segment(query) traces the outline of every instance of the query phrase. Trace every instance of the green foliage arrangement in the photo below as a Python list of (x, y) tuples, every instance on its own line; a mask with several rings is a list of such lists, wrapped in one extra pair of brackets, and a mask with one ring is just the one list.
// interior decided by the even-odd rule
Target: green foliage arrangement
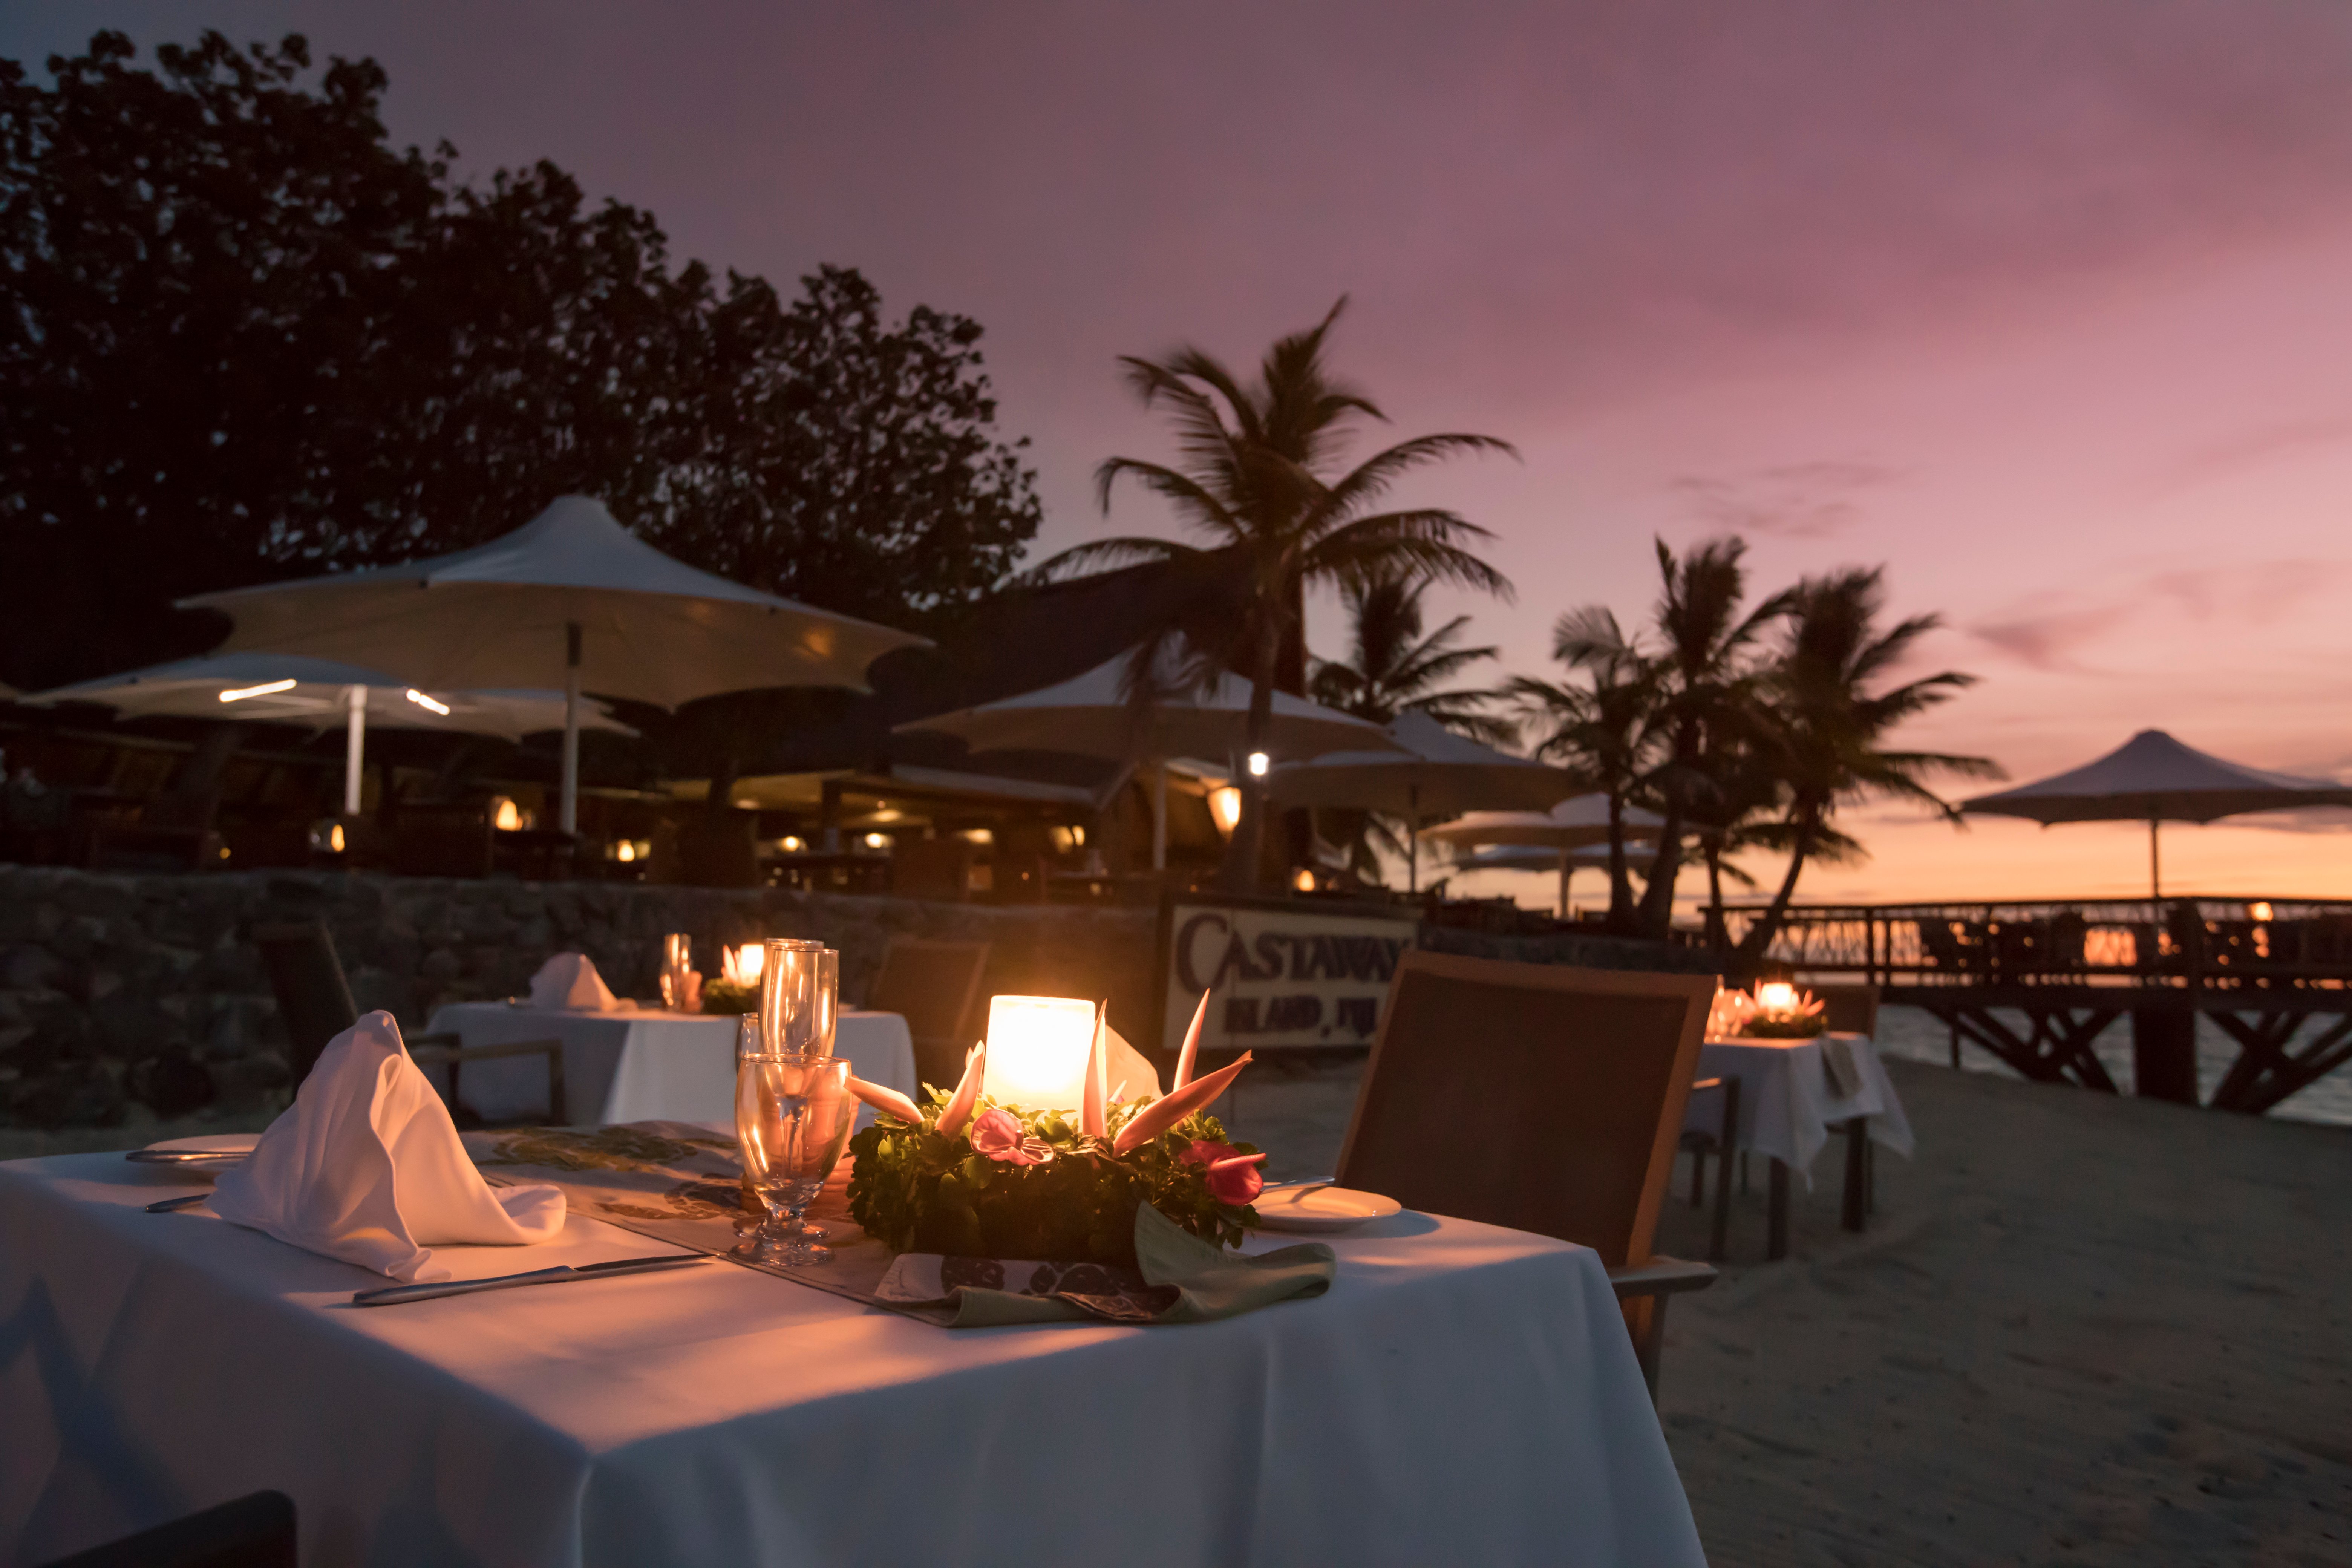
[(758, 1006), (758, 989), (756, 985), (738, 984), (719, 978), (705, 981), (701, 994), (701, 1012), (707, 1016), (740, 1016), (756, 1011)]
[[(969, 1126), (946, 1138), (937, 1129), (950, 1096), (934, 1089), (918, 1125), (887, 1114), (850, 1142), (856, 1163), (847, 1189), (852, 1215), (862, 1227), (895, 1250), (1136, 1266), (1133, 1232), (1137, 1206), (1146, 1202), (1197, 1237), (1230, 1248), (1257, 1224), (1254, 1207), (1222, 1202), (1212, 1190), (1207, 1163), (1188, 1157), (1196, 1142), (1222, 1145), (1235, 1154), (1257, 1153), (1251, 1144), (1225, 1145), (1222, 1123), (1203, 1111), (1122, 1155), (1113, 1152), (1112, 1140), (1141, 1104), (1122, 1102), (1108, 1107), (1104, 1137), (1081, 1135), (1068, 1112), (1025, 1110), (984, 1100)], [(972, 1134), (1000, 1108), (1019, 1125), (1022, 1163), (975, 1150)]]

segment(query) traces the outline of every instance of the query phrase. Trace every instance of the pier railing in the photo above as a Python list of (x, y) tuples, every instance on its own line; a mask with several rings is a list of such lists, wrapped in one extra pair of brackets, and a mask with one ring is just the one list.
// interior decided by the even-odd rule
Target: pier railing
[[(2199, 897), (2162, 900), (2049, 900), (1791, 907), (1766, 957), (1804, 974), (1858, 974), (1883, 987), (1958, 987), (2119, 986), (2208, 990), (2342, 989), (2352, 985), (2352, 900)], [(1737, 943), (1762, 911), (1751, 908), (1727, 910), (1730, 939)]]

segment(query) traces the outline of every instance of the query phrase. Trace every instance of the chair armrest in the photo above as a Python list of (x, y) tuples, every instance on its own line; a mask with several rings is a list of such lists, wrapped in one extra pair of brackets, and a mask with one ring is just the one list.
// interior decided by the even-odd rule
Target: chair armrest
[(1656, 1255), (1643, 1265), (1609, 1269), (1612, 1286), (1619, 1300), (1669, 1295), (1703, 1289), (1714, 1284), (1719, 1273), (1712, 1265)]

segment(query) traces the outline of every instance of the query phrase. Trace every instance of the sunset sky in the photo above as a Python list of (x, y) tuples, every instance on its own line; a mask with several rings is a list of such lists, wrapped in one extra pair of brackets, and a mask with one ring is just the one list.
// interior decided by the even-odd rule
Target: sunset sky
[[(1164, 437), (1117, 385), (1112, 359), (1191, 342), (1238, 361), (1350, 295), (1335, 356), (1409, 435), (1450, 427), (1505, 437), (1525, 458), (1446, 467), (1409, 493), (1491, 527), (1517, 602), (1465, 604), (1510, 669), (1536, 670), (1559, 612), (1594, 600), (1638, 616), (1655, 594), (1649, 543), (1743, 532), (1764, 587), (1836, 564), (1886, 563), (1899, 611), (1942, 614), (1921, 668), (1972, 670), (1982, 683), (1909, 738), (1923, 746), (1990, 755), (2021, 781), (2087, 761), (2149, 725), (2256, 766), (2352, 777), (2352, 11), (2338, 4), (1458, 5), (243, 5), (18, 4), (0, 12), (0, 54), (33, 62), (111, 25), (148, 45), (212, 25), (242, 38), (305, 31), (320, 53), (373, 54), (389, 68), (394, 135), (457, 142), (470, 171), (545, 157), (661, 217), (678, 254), (784, 279), (827, 260), (863, 268), (898, 310), (920, 300), (981, 320), (1006, 430), (1033, 437), (1053, 548), (1103, 531), (1162, 531), (1164, 517), (1130, 494), (1106, 525), (1088, 497), (1090, 468), (1105, 455), (1165, 456)], [(1805, 896), (1872, 899), (2131, 893), (2146, 889), (2145, 829), (1984, 821), (1967, 832), (1861, 813), (1871, 865), (1808, 877)], [(2352, 817), (2167, 831), (2168, 888), (2352, 895)]]

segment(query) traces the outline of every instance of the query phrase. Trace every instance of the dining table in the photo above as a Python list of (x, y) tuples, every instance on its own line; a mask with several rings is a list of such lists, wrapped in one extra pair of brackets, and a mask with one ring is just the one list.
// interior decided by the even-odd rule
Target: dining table
[[(1696, 1069), (1697, 1079), (1736, 1079), (1741, 1086), (1733, 1149), (1768, 1157), (1768, 1258), (1783, 1258), (1788, 1251), (1791, 1173), (1811, 1186), (1811, 1166), (1836, 1131), (1847, 1135), (1841, 1223), (1849, 1230), (1864, 1229), (1872, 1200), (1872, 1145), (1883, 1146), (1906, 1159), (1914, 1153), (1915, 1139), (1896, 1090), (1867, 1035), (1832, 1032), (1804, 1039), (1742, 1037), (1708, 1039), (1702, 1044)], [(1685, 1129), (1718, 1135), (1721, 1101), (1711, 1094), (1694, 1094), (1685, 1114)]]
[[(1601, 1258), (1590, 1249), (1525, 1233), (1406, 1211), (1328, 1237), (1338, 1266), (1328, 1291), (1219, 1321), (1161, 1328), (1093, 1321), (953, 1330), (730, 1262), (367, 1308), (352, 1299), (383, 1278), (192, 1209), (147, 1211), (192, 1178), (113, 1152), (0, 1163), (0, 1563), (37, 1563), (266, 1488), (293, 1499), (304, 1564), (726, 1565), (1132, 1563), (1153, 1564), (1703, 1563), (1692, 1517)], [(528, 1247), (436, 1247), (435, 1257), (462, 1280), (678, 1250), (572, 1209), (555, 1240)], [(1302, 1239), (1260, 1235), (1253, 1252)]]
[[(434, 1034), (456, 1034), (467, 1047), (551, 1038), (561, 1042), (570, 1123), (593, 1125), (656, 1121), (732, 1122), (739, 1019), (736, 1016), (689, 1014), (628, 1005), (605, 1010), (547, 1008), (510, 1000), (444, 1004), (434, 1011), (426, 1027)], [(906, 1019), (895, 1012), (845, 1009), (837, 1013), (834, 1049), (860, 1078), (914, 1098), (919, 1091), (911, 1037)], [(506, 1121), (536, 1113), (548, 1103), (545, 1066), (529, 1057), (510, 1057), (466, 1064), (459, 1081), (460, 1102), (486, 1121)], [(860, 1129), (879, 1114), (870, 1109), (861, 1111)]]

